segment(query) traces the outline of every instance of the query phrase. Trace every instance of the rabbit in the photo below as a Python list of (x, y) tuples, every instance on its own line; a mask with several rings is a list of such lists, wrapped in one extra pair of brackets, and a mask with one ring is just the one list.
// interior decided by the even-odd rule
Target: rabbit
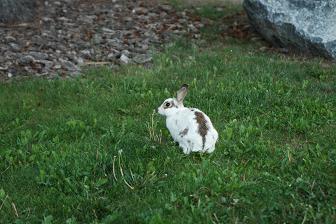
[(218, 139), (218, 134), (213, 126), (211, 121), (209, 117), (204, 113), (198, 109), (194, 108), (190, 108), (184, 107), (183, 102), (184, 99), (187, 94), (188, 88), (188, 84), (183, 84), (178, 92), (176, 98), (169, 98), (164, 101), (160, 107), (158, 107), (157, 112), (162, 115), (166, 117), (166, 125), (169, 131), (175, 142), (177, 142), (182, 149), (184, 154), (188, 154), (191, 152), (201, 152), (212, 153), (215, 149), (215, 145)]

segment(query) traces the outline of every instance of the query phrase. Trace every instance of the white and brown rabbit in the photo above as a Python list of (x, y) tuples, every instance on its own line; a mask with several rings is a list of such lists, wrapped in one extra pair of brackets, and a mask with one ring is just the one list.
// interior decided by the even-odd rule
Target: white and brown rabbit
[(189, 154), (191, 152), (205, 152), (210, 153), (214, 151), (216, 142), (218, 138), (218, 134), (208, 116), (201, 111), (195, 108), (190, 108), (184, 107), (183, 102), (188, 90), (188, 85), (184, 84), (177, 93), (177, 98), (170, 98), (166, 99), (158, 109), (158, 113), (162, 115), (166, 116), (166, 125), (175, 142), (178, 142), (180, 146), (185, 154)]

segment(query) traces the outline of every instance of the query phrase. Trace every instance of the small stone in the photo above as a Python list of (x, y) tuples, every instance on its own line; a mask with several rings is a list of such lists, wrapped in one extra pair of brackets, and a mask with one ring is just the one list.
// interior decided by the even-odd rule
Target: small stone
[(197, 32), (198, 30), (193, 24), (189, 24), (188, 27), (189, 31), (193, 32)]
[(199, 34), (193, 34), (193, 37), (196, 39), (200, 39), (201, 35)]
[(132, 11), (132, 13), (137, 14), (147, 14), (148, 13), (148, 9), (147, 9), (143, 7), (137, 7), (136, 9), (135, 7)]
[(96, 44), (100, 44), (102, 41), (102, 36), (99, 34), (95, 34), (93, 38), (94, 43)]
[(162, 11), (161, 13), (160, 11), (160, 17), (162, 18), (168, 15), (166, 12)]
[(59, 61), (60, 61), (63, 68), (71, 72), (73, 72), (80, 71), (79, 67), (75, 65), (75, 64), (70, 61), (62, 59), (59, 59)]
[(216, 7), (216, 11), (219, 12), (223, 12), (225, 10), (221, 7)]
[(200, 28), (204, 27), (204, 24), (200, 22), (195, 22), (195, 24), (194, 24), (196, 28)]
[(258, 49), (263, 52), (264, 52), (268, 50), (268, 47), (264, 46), (263, 46)]
[(74, 58), (78, 65), (80, 65), (84, 64), (84, 59), (80, 57), (75, 56)]
[(6, 36), (4, 39), (8, 42), (15, 42), (16, 40), (16, 38), (12, 36), (8, 35), (10, 36)]
[(118, 50), (112, 49), (111, 51), (107, 56), (108, 59), (113, 59), (118, 57), (119, 55), (120, 57), (120, 52)]
[(23, 68), (25, 69), (23, 70), (29, 74), (33, 74), (36, 72), (30, 67), (32, 66), (26, 66)]
[(187, 23), (187, 19), (181, 18), (182, 19), (178, 19), (178, 23), (180, 24), (184, 24)]
[(10, 68), (9, 67), (8, 72), (12, 74), (13, 77), (16, 73), (17, 75), (17, 70), (14, 68)]
[(96, 18), (96, 16), (94, 15), (89, 15), (85, 16), (81, 16), (79, 17), (79, 21), (80, 21), (87, 24), (92, 24)]
[(149, 12), (147, 15), (149, 16), (144, 18), (144, 19), (156, 17), (155, 18), (159, 15), (157, 13)]
[(262, 39), (262, 37), (258, 36), (254, 36), (256, 37), (252, 37), (251, 40), (251, 41), (255, 42), (263, 40)]
[(124, 17), (124, 21), (127, 22), (132, 22), (133, 20), (133, 18), (128, 16), (126, 17)]
[(149, 45), (147, 44), (143, 44), (141, 45), (140, 46), (142, 51), (147, 51), (149, 49)]
[(279, 51), (280, 52), (284, 54), (288, 54), (289, 53), (289, 49), (287, 48), (280, 48)]
[(88, 59), (91, 58), (91, 51), (94, 51), (92, 50), (86, 49), (81, 51), (80, 52), (82, 57), (83, 55), (83, 57)]
[(56, 18), (60, 21), (67, 22), (71, 19), (69, 19), (67, 18), (63, 16), (64, 17), (60, 17)]
[(32, 51), (28, 53), (30, 54), (29, 55), (33, 56), (35, 59), (40, 60), (44, 60), (49, 58), (47, 57), (49, 57), (47, 53), (40, 52), (36, 52)]
[(123, 50), (122, 49), (121, 54), (126, 56), (129, 57), (130, 56), (130, 52), (127, 50)]
[(163, 10), (168, 12), (172, 10), (172, 6), (168, 5), (160, 5), (160, 8)]
[(10, 47), (15, 51), (20, 51), (21, 49), (21, 48), (18, 44), (14, 43), (9, 43)]
[(120, 58), (121, 62), (125, 64), (131, 63), (130, 62), (130, 60), (126, 55), (122, 54)]
[(7, 75), (9, 79), (10, 78), (13, 77), (13, 74), (9, 72), (8, 73)]
[(109, 53), (107, 56), (108, 59), (112, 59), (116, 57), (114, 53)]
[(24, 56), (19, 59), (19, 63), (26, 65), (27, 64), (33, 63), (35, 60), (35, 58), (30, 55), (26, 55)]
[(41, 64), (43, 64), (46, 69), (50, 69), (53, 65), (53, 62), (48, 60), (37, 60), (34, 62)]
[(105, 33), (113, 33), (111, 34), (115, 33), (115, 31), (108, 28), (104, 28), (106, 27), (102, 28), (102, 31)]
[(42, 20), (44, 22), (52, 22), (53, 20), (51, 18), (47, 17), (43, 17)]

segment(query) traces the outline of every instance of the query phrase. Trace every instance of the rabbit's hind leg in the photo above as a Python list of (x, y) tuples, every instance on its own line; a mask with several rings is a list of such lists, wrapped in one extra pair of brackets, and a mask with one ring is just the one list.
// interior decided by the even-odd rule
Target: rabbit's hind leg
[(208, 154), (212, 153), (215, 149), (215, 145), (214, 145), (205, 151), (207, 152), (205, 153), (210, 153)]

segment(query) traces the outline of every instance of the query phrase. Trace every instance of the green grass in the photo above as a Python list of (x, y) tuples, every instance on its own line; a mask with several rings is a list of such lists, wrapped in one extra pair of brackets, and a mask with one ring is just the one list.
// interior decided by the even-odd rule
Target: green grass
[[(335, 129), (336, 87), (335, 66), (328, 69), (321, 68), (317, 61), (302, 62), (271, 55), (256, 53), (252, 46), (244, 45), (230, 45), (226, 47), (200, 48), (182, 41), (176, 43), (157, 56), (153, 68), (149, 69), (134, 66), (126, 67), (117, 72), (104, 69), (92, 70), (83, 77), (73, 80), (31, 80), (7, 83), (0, 86), (0, 190), (0, 222), (34, 223), (38, 222), (73, 223), (206, 223), (212, 222), (233, 223), (296, 223), (305, 221), (311, 223), (333, 223), (336, 217), (336, 143)], [(172, 96), (182, 83), (190, 83), (190, 92), (186, 99), (186, 105), (199, 108), (210, 116), (220, 136), (216, 151), (211, 155), (192, 154), (186, 157), (173, 142), (166, 129), (163, 118), (151, 113), (166, 98)]]
[[(244, 43), (213, 44), (213, 47), (200, 47), (187, 41), (177, 41), (155, 57), (154, 65), (150, 69), (134, 66), (123, 67), (120, 71), (113, 71), (103, 68), (89, 71), (83, 76), (74, 80), (50, 80), (33, 79), (0, 84), (0, 223), (213, 223), (335, 223), (336, 217), (336, 65), (322, 69), (318, 60), (303, 61), (267, 53), (258, 53), (254, 47)], [(186, 106), (197, 107), (208, 114), (220, 135), (216, 151), (210, 155), (192, 154), (187, 156), (174, 144), (165, 127), (165, 120), (152, 112), (165, 98), (173, 96), (182, 83), (190, 83), (190, 92), (185, 101)]]
[(234, 0), (230, 1), (230, 0), (226, 1), (220, 0), (209, 0), (211, 1), (205, 0), (161, 0), (161, 2), (172, 5), (175, 9), (180, 10), (182, 10), (186, 8), (193, 8), (195, 13), (195, 15), (200, 16), (204, 18), (215, 20), (217, 20), (221, 19), (225, 16), (229, 16), (238, 12), (242, 12), (242, 6), (240, 2), (239, 1), (235, 2)]
[(196, 8), (196, 14), (204, 18), (206, 18), (217, 21), (218, 20), (222, 19), (227, 16), (231, 16), (234, 14), (242, 11), (242, 9), (240, 5), (230, 4), (226, 4), (226, 5), (219, 8), (215, 5), (213, 5), (209, 4), (211, 5), (206, 5)]

